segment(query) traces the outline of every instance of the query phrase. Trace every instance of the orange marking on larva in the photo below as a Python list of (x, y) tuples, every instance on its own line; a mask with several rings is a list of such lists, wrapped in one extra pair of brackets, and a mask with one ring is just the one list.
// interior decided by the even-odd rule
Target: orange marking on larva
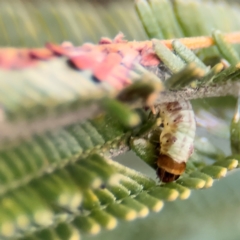
[(171, 182), (177, 180), (181, 174), (185, 171), (186, 166), (186, 162), (178, 163), (168, 156), (164, 155), (160, 155), (157, 162), (158, 169), (157, 170), (157, 174), (161, 181), (164, 182)]

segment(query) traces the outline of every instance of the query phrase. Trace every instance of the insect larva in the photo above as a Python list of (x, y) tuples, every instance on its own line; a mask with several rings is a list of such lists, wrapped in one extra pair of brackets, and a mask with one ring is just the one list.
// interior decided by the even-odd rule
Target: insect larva
[(174, 102), (166, 103), (159, 106), (159, 113), (162, 120), (163, 129), (160, 136), (160, 142), (161, 148), (159, 157), (157, 161), (157, 167), (158, 165), (157, 174), (162, 182), (170, 182), (178, 179), (180, 175), (184, 172), (186, 167), (186, 163), (188, 159), (191, 155), (193, 151), (193, 143), (195, 135), (196, 125), (193, 111), (190, 102), (185, 100), (186, 101)]

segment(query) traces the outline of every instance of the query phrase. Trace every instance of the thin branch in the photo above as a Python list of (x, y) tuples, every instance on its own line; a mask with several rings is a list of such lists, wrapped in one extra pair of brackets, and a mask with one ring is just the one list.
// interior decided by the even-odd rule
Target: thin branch
[[(60, 55), (65, 55), (69, 56), (73, 53), (67, 49), (70, 46), (60, 45), (48, 44), (42, 48), (18, 48), (0, 47), (0, 55), (4, 56), (10, 53), (17, 55), (18, 51), (22, 54), (26, 54), (29, 53), (32, 57), (33, 55), (35, 60), (43, 60), (49, 59), (54, 56), (56, 57)], [(93, 45), (95, 50), (104, 51), (108, 50), (110, 52), (116, 52), (120, 50), (125, 49), (126, 47), (134, 49), (145, 49), (143, 48), (151, 49), (153, 48), (153, 44), (152, 40), (142, 41), (127, 41), (121, 40), (124, 42), (116, 42), (105, 44)], [(197, 37), (187, 37), (178, 39), (178, 40), (188, 48), (193, 50), (198, 49), (212, 47), (215, 43), (214, 39), (210, 36), (199, 36)], [(225, 41), (231, 44), (240, 44), (240, 31), (235, 31), (237, 32), (232, 32), (223, 34)], [(177, 39), (175, 38), (174, 39), (158, 40), (159, 41), (170, 49), (172, 50), (172, 42)], [(83, 46), (79, 46), (77, 47), (73, 47), (77, 50)], [(0, 64), (1, 68), (4, 62), (4, 61)]]
[[(84, 121), (87, 119), (91, 118), (104, 111), (100, 109), (99, 104), (93, 104), (89, 106), (76, 111), (65, 113), (61, 115), (57, 116), (49, 116), (45, 118), (36, 120), (31, 122), (25, 121), (13, 123), (11, 122), (2, 122), (0, 125), (0, 142), (3, 143), (7, 140), (14, 140), (18, 138), (24, 139), (29, 137), (34, 134), (42, 133), (48, 130), (53, 130), (61, 127), (79, 122), (79, 123)], [(222, 96), (231, 95), (238, 96), (240, 87), (240, 82), (229, 82), (223, 85), (199, 87), (198, 89), (187, 88), (183, 90), (162, 92), (159, 96), (156, 101), (156, 105), (162, 103), (167, 102), (178, 101), (182, 99), (194, 99), (210, 97), (218, 97)], [(142, 105), (137, 107), (143, 107)]]
[(1, 122), (0, 127), (0, 142), (6, 142), (4, 141), (14, 140), (18, 138), (25, 139), (29, 137), (34, 134), (38, 134), (50, 130), (58, 129), (58, 128), (79, 122), (82, 122), (100, 113), (100, 108), (98, 104), (94, 104), (85, 107), (78, 110), (74, 111), (52, 116), (47, 116), (43, 118), (37, 119), (30, 122), (26, 120), (15, 122)]
[[(213, 46), (215, 43), (214, 39), (210, 36), (202, 36), (198, 37), (190, 37), (177, 39), (187, 47), (193, 50), (195, 49), (206, 48)], [(153, 44), (152, 40), (147, 40), (149, 41), (136, 42), (138, 41), (131, 41), (124, 43), (115, 43), (104, 45), (97, 45), (96, 48), (100, 49), (98, 50), (108, 49), (108, 51), (112, 51), (113, 52), (123, 48), (127, 46), (131, 48), (138, 49), (149, 48), (150, 50), (153, 46)], [(233, 32), (225, 34), (224, 33), (224, 37), (225, 41), (231, 44), (236, 44), (240, 42), (240, 32)], [(170, 39), (166, 40), (158, 40), (165, 45), (170, 49), (172, 49), (172, 43), (174, 39)]]
[(105, 157), (106, 157), (111, 159), (116, 157), (124, 153), (125, 153), (130, 150), (130, 147), (124, 143), (123, 143), (119, 146), (117, 147), (119, 148), (115, 148), (108, 150), (109, 151), (103, 154), (104, 156)]
[(218, 97), (230, 95), (235, 96), (239, 96), (240, 82), (228, 82), (228, 83), (220, 85), (200, 87), (196, 89), (191, 88), (187, 88), (183, 90), (173, 91), (162, 92), (159, 96), (156, 101), (156, 105), (162, 103), (169, 102), (178, 101), (182, 99), (188, 100), (195, 99), (211, 97)]

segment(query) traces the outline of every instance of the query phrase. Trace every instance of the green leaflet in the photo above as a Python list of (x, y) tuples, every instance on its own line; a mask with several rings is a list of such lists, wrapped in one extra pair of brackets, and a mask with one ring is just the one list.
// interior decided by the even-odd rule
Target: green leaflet
[(195, 54), (178, 40), (174, 40), (172, 43), (172, 46), (176, 53), (187, 63), (195, 63), (197, 67), (198, 67), (204, 70), (205, 73), (207, 73), (209, 69), (207, 67)]
[(235, 154), (239, 154), (239, 148), (240, 146), (239, 141), (240, 137), (239, 126), (239, 114), (240, 100), (238, 96), (238, 98), (235, 113), (232, 120), (230, 128), (231, 147), (232, 153)]
[(141, 121), (141, 119), (138, 113), (131, 110), (128, 106), (123, 104), (118, 101), (111, 99), (104, 99), (103, 101), (103, 105), (105, 109), (107, 109), (108, 112), (111, 112), (111, 115), (117, 119), (126, 127), (132, 128), (137, 126), (140, 125)]
[[(205, 182), (202, 177), (194, 178), (196, 179), (186, 177), (179, 180), (178, 183), (184, 185), (174, 185), (173, 183), (164, 185), (164, 188), (156, 187), (154, 182), (134, 171), (113, 162), (109, 162), (120, 174), (119, 178), (120, 182), (115, 187), (119, 189), (114, 190), (115, 186), (106, 186), (104, 189), (88, 190), (84, 194), (84, 200), (81, 208), (84, 214), (79, 213), (63, 218), (61, 211), (58, 213), (62, 220), (67, 221), (59, 224), (53, 228), (47, 229), (34, 233), (33, 236), (42, 236), (42, 234), (57, 234), (62, 224), (64, 224), (64, 228), (71, 229), (70, 235), (76, 234), (75, 232), (77, 229), (77, 234), (86, 233), (86, 232), (95, 234), (99, 231), (100, 227), (111, 229), (115, 227), (118, 219), (122, 219), (128, 221), (130, 221), (138, 217), (143, 217), (147, 215), (149, 210), (154, 211), (159, 211), (162, 207), (162, 201), (165, 200), (171, 201), (175, 200), (178, 196), (184, 200), (189, 194), (189, 189), (184, 187), (187, 183), (188, 187), (195, 188), (203, 187)], [(131, 188), (127, 187), (126, 181), (132, 183), (129, 186), (133, 184), (138, 184), (138, 178), (142, 178), (142, 187), (139, 187), (137, 191), (131, 192)], [(128, 175), (132, 180), (126, 179), (123, 173)], [(64, 231), (65, 235), (69, 231)], [(125, 181), (124, 187), (122, 181)], [(114, 202), (118, 199), (118, 203)], [(103, 205), (107, 208), (102, 208)], [(213, 169), (216, 171), (217, 167)], [(72, 215), (69, 212), (68, 215)]]
[(165, 86), (169, 89), (179, 89), (190, 85), (193, 81), (197, 79), (201, 79), (202, 76), (204, 76), (204, 71), (200, 68), (195, 65), (197, 64), (191, 63), (190, 63), (183, 69), (169, 78), (170, 79), (167, 79)]
[(154, 39), (153, 40), (153, 47), (156, 54), (164, 63), (169, 68), (172, 73), (176, 73), (183, 69), (185, 65), (184, 61), (180, 58), (172, 53), (173, 52), (169, 49), (163, 44), (161, 42)]
[[(162, 91), (163, 85), (160, 79), (154, 74), (139, 66), (135, 66), (130, 73), (130, 80), (132, 84), (128, 86), (121, 91), (117, 89), (105, 82), (95, 82), (90, 71), (78, 71), (69, 66), (66, 59), (62, 58), (39, 63), (39, 64), (30, 68), (15, 71), (9, 70), (0, 70), (0, 77), (1, 95), (0, 97), (2, 122), (0, 126), (1, 133), (0, 140), (12, 140), (20, 137), (27, 138), (34, 134), (79, 122), (97, 115), (105, 111), (115, 115), (126, 128), (131, 128), (141, 123), (141, 117), (127, 106), (114, 100), (115, 97), (120, 100), (133, 105), (131, 108), (138, 106), (149, 105), (153, 104), (153, 98)], [(84, 128), (86, 127), (88, 131), (95, 131), (89, 129), (89, 124), (79, 131), (77, 131), (81, 142), (81, 135), (84, 134)], [(68, 147), (72, 148), (77, 147), (73, 139)], [(66, 132), (62, 131), (58, 137), (65, 138)], [(99, 138), (94, 135), (95, 141)], [(48, 139), (54, 137), (48, 135)], [(55, 146), (61, 144), (55, 142)], [(85, 143), (82, 143), (84, 149)], [(71, 151), (80, 151), (77, 149)]]
[(214, 31), (213, 34), (212, 34), (218, 48), (221, 53), (228, 62), (232, 65), (234, 65), (238, 63), (239, 62), (239, 58), (238, 54), (234, 48), (224, 40), (224, 38), (220, 31)]
[[(177, 38), (182, 37), (181, 33), (186, 37), (192, 36), (209, 35), (213, 29), (218, 29), (224, 32), (238, 31), (240, 25), (240, 21), (239, 14), (236, 13), (240, 10), (238, 5), (232, 7), (228, 2), (222, 3), (218, 2), (206, 1), (201, 2), (189, 0), (177, 0), (172, 2), (163, 0), (149, 0), (149, 6), (151, 6), (151, 14), (152, 18), (158, 19), (159, 29), (163, 32), (164, 38)], [(201, 58), (209, 62), (213, 60), (215, 64), (214, 58), (218, 58), (218, 53), (216, 47), (210, 47), (212, 48), (200, 50), (198, 54)], [(139, 14), (139, 16), (144, 26), (146, 26), (149, 19), (143, 15)], [(146, 32), (149, 33), (151, 29), (155, 29), (155, 25), (148, 28)], [(150, 38), (156, 37), (148, 34)], [(234, 47), (239, 51), (239, 46)], [(135, 5), (138, 5), (137, 1)]]
[[(69, 164), (86, 157), (90, 154), (96, 152), (102, 153), (107, 150), (117, 148), (120, 144), (124, 145), (129, 133), (119, 122), (109, 116), (101, 116), (97, 119), (85, 122), (81, 124), (75, 124), (56, 131), (48, 132), (41, 135), (36, 135), (29, 139), (20, 143), (15, 143), (15, 147), (9, 147), (0, 151), (1, 179), (1, 194), (2, 194), (10, 189), (15, 188), (37, 177), (41, 176), (47, 172), (51, 172), (57, 169), (63, 168), (63, 167), (68, 164), (71, 171), (71, 166)], [(121, 144), (116, 142), (122, 140)], [(114, 141), (118, 144), (114, 146)], [(89, 169), (87, 165), (85, 169)]]
[(136, 9), (139, 15), (144, 21), (142, 22), (144, 27), (150, 38), (157, 38), (162, 39), (163, 37), (161, 30), (158, 25), (157, 20), (154, 15), (153, 15), (149, 5), (148, 6), (148, 2), (145, 0), (137, 0), (135, 1), (136, 7)]
[(166, 0), (149, 0), (149, 4), (151, 8), (153, 15), (157, 20), (158, 26), (161, 30), (163, 34), (164, 39), (179, 38), (183, 36), (182, 32), (180, 28), (173, 10), (171, 2)]
[[(97, 3), (98, 7), (92, 3), (84, 1), (73, 1), (69, 2), (61, 1), (61, 3), (53, 1), (44, 1), (40, 2), (34, 1), (30, 3), (15, 0), (11, 2), (0, 1), (0, 7), (1, 25), (0, 30), (1, 34), (0, 39), (0, 46), (32, 47), (43, 46), (47, 41), (52, 42), (61, 43), (64, 41), (70, 41), (78, 45), (88, 41), (97, 43), (102, 36), (107, 36), (113, 39), (119, 31), (123, 31), (126, 35), (127, 39), (134, 39), (141, 40), (146, 39), (146, 35), (138, 19), (132, 3), (133, 2), (125, 1), (124, 6), (119, 2), (114, 2), (104, 5)], [(129, 23), (125, 17), (126, 13), (131, 20), (132, 25), (127, 24)], [(24, 33), (20, 30), (20, 26), (24, 29)], [(15, 11), (16, 7), (18, 10), (17, 14)]]
[[(168, 89), (177, 90), (186, 87), (186, 86), (194, 88), (199, 85), (200, 86), (206, 86), (217, 83), (224, 83), (232, 81), (236, 81), (239, 75), (239, 63), (236, 63), (236, 65), (231, 65), (223, 70), (224, 66), (222, 63), (217, 63), (212, 69), (208, 69), (200, 59), (189, 49), (181, 43), (175, 40), (172, 42), (172, 46), (176, 53), (175, 54), (167, 47), (158, 40), (153, 39), (153, 47), (156, 54), (166, 66), (166, 67), (174, 74), (166, 80), (164, 85)], [(222, 55), (228, 59), (235, 59), (234, 62), (237, 62), (236, 58), (237, 53), (226, 41), (222, 41), (218, 40), (216, 44)], [(227, 49), (232, 49), (229, 53), (227, 53)], [(219, 30), (217, 34), (220, 34)]]
[[(0, 70), (0, 76), (1, 96), (0, 101), (5, 113), (4, 119), (15, 121), (21, 119), (28, 119), (32, 120), (43, 115), (57, 115), (63, 112), (79, 109), (81, 107), (86, 104), (90, 104), (93, 100), (99, 100), (104, 97), (109, 96), (114, 93), (114, 89), (101, 83), (95, 84), (93, 79), (91, 73), (87, 71), (79, 72), (68, 66), (65, 58), (62, 59), (56, 59), (51, 61), (43, 62), (37, 66), (17, 71), (8, 71)], [(94, 92), (94, 98), (89, 94)], [(51, 75), (51, 82), (49, 79), (49, 75)], [(59, 69), (56, 71), (51, 71), (54, 69)]]
[[(157, 168), (156, 163), (158, 156), (159, 151), (157, 147), (152, 143), (143, 138), (132, 138), (130, 141), (130, 145), (132, 150), (143, 160), (149, 165), (155, 169)], [(158, 137), (160, 136), (159, 134)], [(158, 141), (159, 143), (159, 140)]]
[[(214, 180), (226, 175), (227, 171), (235, 168), (238, 164), (239, 156), (231, 156), (225, 160), (224, 155), (216, 155), (216, 151), (210, 152), (212, 146), (197, 155), (201, 160), (192, 159), (188, 164), (186, 174), (175, 183), (167, 184), (160, 186), (153, 180), (137, 172), (105, 158), (101, 154), (111, 155), (114, 148), (128, 147), (128, 143), (132, 130), (126, 130), (119, 121), (108, 115), (98, 117), (85, 122), (69, 125), (57, 130), (33, 136), (29, 141), (23, 141), (0, 151), (0, 196), (0, 233), (2, 239), (16, 238), (21, 239), (78, 239), (86, 233), (91, 234), (97, 234), (102, 229), (112, 230), (118, 223), (119, 219), (129, 221), (147, 216), (150, 211), (158, 212), (162, 209), (164, 202), (188, 198), (190, 194), (190, 189), (206, 188), (211, 186)], [(0, 15), (4, 21), (11, 23), (12, 28), (3, 28), (1, 41), (18, 45), (42, 45), (45, 40), (44, 36), (48, 36), (50, 40), (62, 41), (69, 37), (73, 42), (93, 40), (98, 39), (98, 35), (114, 35), (120, 28), (116, 23), (120, 18), (122, 27), (126, 27), (128, 20), (122, 11), (131, 13), (132, 25), (127, 29), (128, 34), (134, 38), (145, 36), (133, 10), (133, 4), (128, 5), (113, 3), (109, 11), (100, 6), (97, 11), (91, 4), (86, 3), (79, 13), (78, 3), (62, 3), (57, 5), (52, 2), (37, 5), (17, 3), (18, 14), (13, 14), (13, 10), (7, 11), (12, 2), (1, 2)], [(56, 112), (64, 112), (82, 105), (74, 98), (81, 94), (87, 98), (77, 82), (71, 81), (60, 84), (57, 89), (47, 83), (42, 85), (43, 89), (35, 88), (28, 82), (23, 85), (17, 83), (11, 90), (16, 94), (12, 100), (8, 98), (9, 91), (5, 93), (7, 109), (18, 117), (26, 117), (30, 119), (34, 116), (45, 111), (41, 97), (53, 94), (56, 98), (49, 97), (47, 104), (51, 110), (57, 106)], [(213, 21), (208, 15), (209, 6), (205, 2), (201, 7), (189, 1), (175, 1), (175, 7), (176, 15), (171, 17), (175, 25), (173, 30), (169, 29), (167, 34), (178, 32), (187, 34), (209, 34), (209, 30), (205, 31), (207, 22), (222, 30), (229, 31), (228, 26), (237, 28), (239, 23), (230, 6), (226, 4), (228, 11), (216, 4)], [(239, 75), (237, 67), (233, 66), (222, 72), (216, 70), (212, 76), (210, 71), (206, 77), (206, 82), (211, 83), (213, 79), (219, 83), (226, 81), (230, 76), (233, 80)], [(202, 77), (196, 74), (188, 81), (178, 84), (183, 77), (182, 72), (178, 72), (165, 82), (170, 89), (173, 85), (178, 89), (188, 86), (193, 79)], [(142, 144), (139, 148), (147, 161), (153, 165), (152, 158), (156, 156), (156, 149), (151, 145), (150, 149), (143, 149)], [(153, 130), (154, 123), (144, 129), (133, 129), (134, 135)], [(203, 161), (204, 155), (219, 160), (207, 164)], [(18, 30), (21, 23), (30, 34), (23, 34)], [(157, 1), (151, 1), (152, 9), (159, 5)], [(31, 114), (28, 110), (33, 107), (33, 102), (38, 103)], [(224, 24), (220, 24), (218, 16), (224, 16)], [(190, 69), (185, 68), (183, 73), (187, 76)], [(20, 100), (23, 104), (18, 108), (14, 108)], [(100, 92), (95, 101), (101, 94), (100, 88), (94, 88)], [(175, 30), (178, 24), (184, 27)], [(54, 91), (61, 90), (61, 96)], [(17, 73), (10, 76), (16, 79)], [(0, 90), (3, 95), (6, 87)], [(97, 13), (93, 15), (88, 12), (93, 11)], [(199, 23), (198, 17), (204, 21)], [(28, 21), (29, 15), (33, 21)], [(183, 56), (181, 60), (188, 61)], [(192, 15), (187, 18), (184, 14)], [(23, 14), (25, 10), (30, 14)], [(124, 6), (118, 11), (120, 5)], [(23, 95), (25, 88), (27, 94)], [(89, 91), (93, 90), (89, 85)], [(75, 90), (79, 90), (75, 96)], [(93, 24), (98, 27), (93, 28)]]

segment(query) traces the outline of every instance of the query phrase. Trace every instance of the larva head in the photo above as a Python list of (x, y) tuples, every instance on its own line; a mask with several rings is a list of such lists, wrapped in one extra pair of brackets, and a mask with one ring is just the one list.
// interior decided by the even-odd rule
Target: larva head
[(170, 157), (166, 155), (160, 155), (157, 162), (158, 169), (157, 170), (157, 174), (158, 176), (162, 182), (171, 182), (177, 180), (180, 176), (185, 170), (186, 166), (186, 163), (184, 162), (179, 163), (175, 161)]

